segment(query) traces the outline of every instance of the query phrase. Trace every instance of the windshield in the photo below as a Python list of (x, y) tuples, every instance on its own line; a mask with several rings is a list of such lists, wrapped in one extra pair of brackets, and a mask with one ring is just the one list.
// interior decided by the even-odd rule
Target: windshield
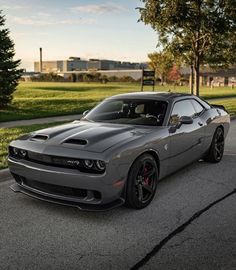
[(162, 126), (167, 107), (167, 102), (155, 100), (137, 100), (131, 99), (133, 100), (127, 99), (108, 99), (103, 102), (97, 106), (90, 112), (80, 120), (84, 120), (96, 122), (104, 122), (120, 124), (146, 125), (155, 126)]

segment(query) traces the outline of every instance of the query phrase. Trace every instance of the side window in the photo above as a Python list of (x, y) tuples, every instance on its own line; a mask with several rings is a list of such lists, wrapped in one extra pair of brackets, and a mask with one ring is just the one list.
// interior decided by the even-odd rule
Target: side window
[(179, 121), (182, 116), (188, 116), (193, 117), (196, 113), (196, 112), (191, 102), (191, 100), (182, 100), (184, 101), (179, 101), (175, 103), (170, 117), (170, 122), (169, 120), (170, 125), (174, 125), (178, 124)]
[(195, 115), (198, 116), (201, 114), (204, 109), (202, 105), (198, 102), (195, 100), (191, 100), (196, 112)]

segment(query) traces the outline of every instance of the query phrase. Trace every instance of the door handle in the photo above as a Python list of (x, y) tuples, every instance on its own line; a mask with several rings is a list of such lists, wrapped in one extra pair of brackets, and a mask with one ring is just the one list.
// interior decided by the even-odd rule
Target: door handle
[(203, 126), (203, 122), (201, 121), (199, 121), (198, 124), (199, 126)]

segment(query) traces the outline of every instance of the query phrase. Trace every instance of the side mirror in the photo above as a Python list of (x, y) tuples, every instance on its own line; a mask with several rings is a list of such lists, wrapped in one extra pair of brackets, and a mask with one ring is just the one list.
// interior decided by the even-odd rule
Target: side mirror
[(175, 133), (177, 129), (179, 129), (182, 125), (183, 124), (192, 124), (193, 122), (193, 121), (192, 117), (188, 116), (182, 116), (179, 120), (177, 124), (170, 127), (169, 132), (171, 133)]
[(180, 124), (192, 124), (193, 122), (193, 121), (192, 117), (188, 116), (182, 116), (180, 119)]
[(84, 111), (82, 115), (83, 115), (83, 117), (87, 115), (89, 112), (89, 110), (85, 110), (87, 111)]

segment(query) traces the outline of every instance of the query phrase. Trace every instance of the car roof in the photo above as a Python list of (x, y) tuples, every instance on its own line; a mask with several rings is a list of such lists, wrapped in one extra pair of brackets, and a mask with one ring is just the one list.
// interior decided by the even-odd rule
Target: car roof
[(111, 97), (117, 99), (115, 98), (140, 99), (157, 99), (169, 101), (175, 100), (176, 98), (187, 97), (194, 97), (193, 95), (184, 93), (168, 92), (132, 92), (134, 93), (129, 93), (116, 95)]

